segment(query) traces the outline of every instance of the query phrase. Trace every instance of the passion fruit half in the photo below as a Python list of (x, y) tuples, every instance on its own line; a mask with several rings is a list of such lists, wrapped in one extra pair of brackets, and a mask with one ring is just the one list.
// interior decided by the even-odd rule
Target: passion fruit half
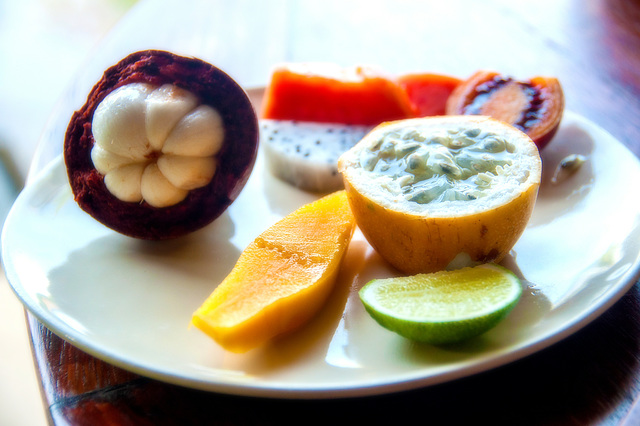
[(338, 167), (343, 177), (350, 205), (358, 226), (373, 248), (394, 267), (407, 274), (425, 273), (489, 262), (499, 262), (508, 254), (524, 231), (534, 207), (540, 182), (542, 165), (536, 145), (525, 133), (499, 120), (480, 116), (439, 116), (396, 121), (380, 125), (339, 158)]
[(140, 239), (158, 240), (178, 237), (194, 231), (212, 222), (236, 199), (247, 181), (256, 160), (259, 139), (257, 116), (246, 93), (231, 77), (211, 64), (196, 58), (179, 56), (166, 51), (148, 50), (131, 54), (107, 70), (88, 95), (86, 103), (72, 116), (65, 135), (64, 158), (71, 187), (76, 201), (83, 210), (108, 227), (123, 234)]
[(534, 77), (527, 81), (520, 81), (493, 71), (480, 70), (476, 72), (456, 87), (447, 100), (446, 111), (447, 115), (486, 115), (506, 122), (518, 128), (531, 137), (539, 149), (543, 149), (551, 140), (557, 131), (563, 115), (565, 102), (562, 86), (557, 78), (540, 76)]

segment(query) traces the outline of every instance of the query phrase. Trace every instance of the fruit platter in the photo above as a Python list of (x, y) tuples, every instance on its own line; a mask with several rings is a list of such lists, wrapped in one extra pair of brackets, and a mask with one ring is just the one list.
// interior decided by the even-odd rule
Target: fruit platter
[[(3, 262), (14, 291), (32, 313), (55, 333), (94, 356), (142, 375), (193, 388), (241, 395), (307, 398), (372, 395), (427, 386), (482, 372), (524, 357), (562, 340), (598, 317), (629, 289), (640, 265), (640, 203), (621, 182), (640, 180), (640, 163), (611, 134), (565, 108), (560, 82), (550, 76), (517, 79), (486, 70), (461, 78), (431, 73), (391, 76), (369, 68), (338, 69), (330, 64), (286, 64), (274, 70), (268, 87), (243, 90), (222, 71), (202, 61), (156, 50), (133, 53), (107, 71), (69, 122), (63, 154), (48, 165), (22, 193), (8, 217), (2, 240)], [(408, 287), (422, 294), (417, 303), (410, 302)]]

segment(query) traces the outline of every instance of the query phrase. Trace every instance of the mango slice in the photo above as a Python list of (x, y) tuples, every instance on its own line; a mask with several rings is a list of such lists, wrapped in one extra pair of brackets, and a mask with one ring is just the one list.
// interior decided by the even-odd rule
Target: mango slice
[(342, 261), (355, 228), (355, 220), (350, 210), (345, 191), (338, 191), (300, 208), (278, 222), (258, 236), (243, 252), (231, 272), (193, 315), (192, 323), (229, 351), (241, 353), (264, 344), (274, 337), (297, 329), (309, 320), (321, 309), (332, 290)]

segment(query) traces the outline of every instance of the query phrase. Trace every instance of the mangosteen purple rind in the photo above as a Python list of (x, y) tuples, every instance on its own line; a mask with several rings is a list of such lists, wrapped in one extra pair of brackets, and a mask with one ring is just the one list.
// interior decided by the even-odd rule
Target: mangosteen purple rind
[[(228, 75), (216, 67), (197, 58), (179, 56), (166, 51), (148, 50), (133, 53), (105, 71), (102, 77), (91, 90), (84, 105), (73, 114), (65, 134), (64, 149), (64, 158), (68, 176), (75, 200), (81, 209), (109, 228), (131, 237), (150, 240), (157, 240), (175, 238), (202, 228), (220, 216), (237, 197), (247, 182), (256, 160), (259, 139), (258, 122), (255, 111), (245, 91)], [(225, 134), (222, 148), (218, 154), (218, 168), (212, 180), (205, 186), (190, 191), (184, 200), (172, 206), (161, 208), (154, 207), (145, 202), (136, 203), (121, 201), (109, 192), (104, 182), (104, 176), (97, 171), (90, 156), (94, 143), (92, 132), (93, 114), (100, 102), (110, 93), (119, 87), (131, 83), (147, 83), (157, 86), (164, 84), (173, 84), (198, 96), (201, 102), (215, 108), (223, 118)]]

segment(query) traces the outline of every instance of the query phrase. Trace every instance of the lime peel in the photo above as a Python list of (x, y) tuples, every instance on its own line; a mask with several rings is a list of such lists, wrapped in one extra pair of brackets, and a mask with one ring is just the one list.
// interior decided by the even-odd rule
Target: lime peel
[(436, 345), (455, 343), (470, 339), (484, 333), (494, 327), (508, 315), (520, 300), (522, 293), (522, 285), (518, 277), (511, 271), (496, 264), (484, 264), (450, 271), (442, 271), (405, 277), (372, 280), (359, 291), (360, 298), (370, 316), (382, 326), (408, 339)]

